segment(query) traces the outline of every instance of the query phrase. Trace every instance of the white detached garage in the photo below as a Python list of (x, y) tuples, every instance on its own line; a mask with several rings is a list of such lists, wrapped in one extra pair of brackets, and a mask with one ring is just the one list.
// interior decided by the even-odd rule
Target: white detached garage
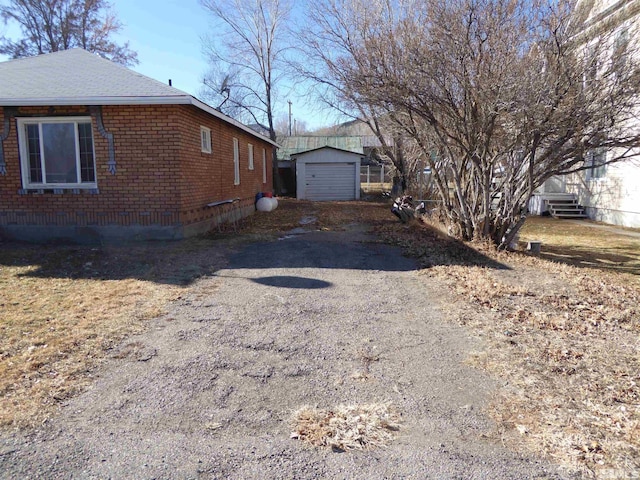
[(343, 200), (356, 200), (360, 198), (360, 167), (362, 154), (327, 146), (319, 148), (297, 153), (290, 158), (295, 159), (296, 169), (296, 180), (297, 198), (316, 201)]

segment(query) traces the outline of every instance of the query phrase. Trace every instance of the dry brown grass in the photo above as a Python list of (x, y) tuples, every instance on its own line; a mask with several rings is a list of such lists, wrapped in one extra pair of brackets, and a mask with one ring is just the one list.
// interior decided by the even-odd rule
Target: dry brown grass
[(640, 238), (631, 236), (640, 232), (640, 230), (624, 229), (632, 235), (616, 235), (603, 228), (601, 224), (589, 221), (590, 226), (574, 221), (532, 216), (528, 218), (522, 230), (521, 237), (521, 246), (525, 246), (527, 241), (538, 240), (543, 241), (541, 258), (567, 263), (581, 267), (593, 268), (631, 274), (629, 279), (640, 284)]
[(0, 252), (0, 427), (15, 428), (36, 425), (45, 421), (70, 397), (84, 389), (91, 381), (94, 369), (120, 340), (129, 335), (143, 331), (149, 319), (162, 313), (164, 306), (181, 292), (183, 286), (193, 278), (212, 269), (218, 257), (207, 252), (208, 245), (199, 240), (159, 245), (101, 248), (53, 246), (30, 246), (4, 243)]
[[(393, 218), (389, 212), (390, 205), (386, 202), (367, 202), (363, 201), (339, 202), (314, 202), (286, 198), (279, 200), (278, 208), (272, 212), (259, 212), (239, 222), (237, 230), (245, 234), (262, 234), (273, 235), (302, 227), (319, 230), (344, 230), (346, 225), (357, 223), (393, 223)], [(299, 222), (304, 218), (310, 222), (304, 225)]]
[[(455, 286), (458, 295), (485, 311), (479, 315), (473, 307), (462, 311), (460, 318), (463, 323), (479, 332), (486, 341), (486, 351), (476, 356), (474, 363), (504, 379), (506, 383), (493, 404), (493, 415), (506, 431), (518, 431), (522, 436), (521, 440), (536, 451), (552, 457), (568, 468), (594, 474), (606, 468), (630, 472), (640, 470), (640, 359), (638, 355), (640, 327), (640, 290), (616, 283), (615, 279), (583, 273), (572, 267), (542, 261), (537, 268), (514, 266), (529, 278), (526, 286), (513, 285), (514, 275), (502, 280), (498, 272), (478, 267), (436, 267), (429, 272)], [(537, 291), (535, 279), (543, 270), (545, 275), (555, 275), (566, 291)]]
[(294, 429), (291, 436), (315, 447), (327, 447), (337, 450), (367, 449), (385, 447), (393, 440), (395, 434), (400, 428), (400, 417), (395, 408), (389, 403), (381, 404), (347, 405), (340, 405), (330, 410), (325, 410), (308, 407), (303, 407), (294, 414), (293, 425)]
[[(504, 385), (497, 394), (491, 412), (496, 419), (505, 440), (550, 457), (571, 470), (579, 471), (589, 477), (629, 478), (640, 470), (640, 287), (630, 280), (629, 271), (614, 273), (605, 265), (596, 270), (597, 262), (591, 262), (587, 269), (520, 254), (498, 253), (486, 245), (462, 244), (442, 236), (438, 231), (416, 222), (409, 226), (386, 226), (379, 230), (389, 241), (402, 245), (407, 253), (417, 257), (426, 268), (421, 273), (435, 277), (454, 290), (461, 301), (449, 307), (460, 322), (477, 333), (485, 342), (485, 349), (471, 359), (474, 364), (503, 379)], [(557, 237), (569, 243), (566, 259), (579, 247), (582, 251), (582, 259), (601, 257), (600, 247), (629, 245), (628, 238), (614, 238), (610, 233), (598, 244), (595, 239), (605, 236), (602, 232), (589, 230), (583, 240), (580, 232), (572, 232), (570, 222)], [(554, 236), (542, 237), (535, 235), (549, 246)], [(562, 242), (558, 241), (556, 253), (562, 255)]]

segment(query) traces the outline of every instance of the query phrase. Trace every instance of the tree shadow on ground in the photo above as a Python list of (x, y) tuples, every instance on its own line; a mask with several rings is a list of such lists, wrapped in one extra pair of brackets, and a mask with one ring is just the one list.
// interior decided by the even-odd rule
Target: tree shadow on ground
[(226, 257), (233, 248), (228, 242), (216, 242), (205, 239), (191, 239), (177, 242), (152, 242), (143, 244), (112, 246), (37, 245), (9, 242), (0, 242), (0, 268), (19, 268), (14, 275), (18, 277), (110, 280), (137, 279), (162, 284), (186, 286), (196, 278), (214, 273), (226, 264)]
[(499, 262), (475, 248), (471, 244), (463, 242), (447, 235), (434, 227), (418, 221), (413, 221), (407, 225), (391, 226), (385, 223), (378, 224), (375, 229), (380, 238), (387, 243), (401, 247), (406, 255), (416, 259), (422, 268), (446, 265), (473, 266), (479, 266), (493, 269), (508, 270), (509, 266)]
[(616, 248), (607, 250), (599, 249), (595, 250), (578, 247), (564, 246), (543, 245), (540, 258), (557, 262), (567, 263), (582, 268), (588, 268), (626, 273), (634, 275), (640, 275), (640, 263), (637, 257), (629, 254), (623, 248)]
[[(231, 257), (229, 268), (242, 269), (268, 269), (307, 268), (394, 271), (410, 271), (437, 265), (452, 265), (481, 266), (497, 269), (508, 269), (509, 267), (487, 256), (464, 243), (443, 235), (428, 226), (420, 224), (403, 225), (397, 222), (379, 222), (373, 231), (379, 235), (367, 237), (359, 241), (350, 241), (349, 232), (314, 232), (301, 235), (288, 236), (277, 242), (250, 245)], [(398, 255), (397, 247), (401, 248), (403, 255)]]
[(282, 288), (305, 289), (322, 289), (331, 287), (333, 283), (318, 279), (295, 276), (269, 276), (251, 279), (251, 281), (262, 285)]
[[(313, 232), (277, 241), (276, 236), (228, 234), (228, 238), (200, 238), (171, 242), (152, 242), (140, 244), (113, 246), (34, 245), (0, 241), (0, 267), (24, 267), (15, 276), (39, 278), (60, 278), (106, 280), (118, 280), (132, 278), (163, 284), (186, 286), (201, 276), (211, 275), (227, 265), (229, 258), (234, 268), (331, 268), (391, 271), (409, 271), (432, 265), (481, 265), (491, 268), (503, 269), (508, 268), (464, 244), (424, 228), (418, 229), (391, 221), (377, 224), (383, 226), (378, 239), (372, 238), (364, 242), (349, 241), (350, 232)], [(405, 257), (399, 256), (394, 248), (386, 243), (402, 247)]]

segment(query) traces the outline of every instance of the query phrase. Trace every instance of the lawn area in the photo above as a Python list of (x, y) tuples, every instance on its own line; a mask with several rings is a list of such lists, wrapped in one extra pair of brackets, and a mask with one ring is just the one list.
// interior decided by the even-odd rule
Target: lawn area
[(592, 268), (630, 274), (634, 281), (640, 281), (640, 230), (619, 229), (629, 235), (612, 233), (606, 226), (595, 222), (576, 221), (537, 216), (530, 216), (522, 229), (520, 247), (525, 248), (527, 241), (542, 240), (542, 250), (541, 257), (549, 260), (563, 262), (581, 267)]
[[(489, 409), (503, 442), (511, 447), (535, 452), (552, 459), (572, 472), (579, 472), (583, 478), (633, 478), (640, 469), (640, 285), (638, 281), (638, 239), (600, 229), (577, 226), (571, 222), (534, 218), (520, 239), (543, 240), (543, 255), (539, 258), (522, 252), (497, 252), (486, 245), (456, 242), (430, 226), (414, 222), (408, 225), (380, 225), (377, 230), (386, 241), (402, 246), (406, 253), (417, 258), (424, 267), (419, 273), (442, 282), (447, 300), (441, 307), (446, 316), (464, 326), (485, 345), (483, 349), (472, 354), (468, 362), (492, 375), (500, 385)], [(612, 266), (610, 256), (604, 261), (603, 248), (617, 255), (618, 265)]]
[(24, 244), (0, 243), (0, 308), (2, 315), (0, 326), (0, 427), (31, 426), (42, 422), (55, 412), (66, 399), (82, 390), (91, 380), (94, 369), (124, 337), (144, 330), (148, 321), (161, 313), (166, 303), (176, 298), (192, 279), (218, 268), (222, 258), (210, 241), (200, 239), (186, 242), (115, 247), (33, 246)]
[(531, 216), (522, 232), (521, 241), (542, 240), (542, 256), (496, 251), (484, 245), (455, 241), (427, 224), (415, 221), (403, 225), (391, 214), (387, 203), (351, 202), (309, 202), (284, 199), (277, 210), (227, 225), (204, 237), (181, 242), (115, 247), (34, 246), (0, 243), (0, 426), (13, 429), (45, 422), (69, 397), (85, 389), (103, 358), (116, 354), (115, 348), (124, 337), (144, 330), (169, 302), (183, 295), (195, 279), (224, 267), (226, 255), (244, 242), (277, 238), (279, 234), (307, 224), (318, 230), (341, 230), (352, 222), (372, 225), (382, 241), (399, 246), (422, 266), (417, 278), (436, 279), (443, 291), (434, 294), (445, 318), (461, 324), (484, 345), (466, 361), (492, 375), (498, 387), (489, 410), (496, 422), (497, 435), (510, 447), (538, 453), (590, 478), (631, 478), (626, 474), (640, 470), (640, 239), (566, 221)]

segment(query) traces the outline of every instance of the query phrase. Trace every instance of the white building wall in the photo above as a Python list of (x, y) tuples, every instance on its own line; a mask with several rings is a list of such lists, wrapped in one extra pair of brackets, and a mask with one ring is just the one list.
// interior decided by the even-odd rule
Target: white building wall
[(583, 172), (569, 176), (567, 180), (567, 192), (577, 194), (579, 203), (584, 206), (587, 214), (591, 219), (608, 223), (627, 227), (640, 228), (640, 156), (638, 160), (629, 160), (614, 164), (607, 165), (604, 177), (589, 179), (587, 173)]
[[(591, 178), (587, 171), (580, 172), (566, 177), (565, 182), (566, 192), (577, 194), (579, 203), (584, 206), (587, 214), (592, 219), (607, 223), (629, 227), (640, 228), (640, 156), (633, 160), (626, 160), (615, 164), (607, 165), (604, 174), (599, 178)], [(588, 16), (589, 20), (594, 21), (593, 26), (596, 30), (604, 28), (618, 30), (629, 29), (629, 37), (633, 38), (640, 34), (638, 24), (640, 24), (640, 0), (596, 0)], [(640, 131), (640, 113), (639, 111), (632, 128)], [(607, 152), (608, 158), (615, 158), (615, 151)], [(635, 150), (640, 155), (640, 146)]]
[(360, 199), (360, 168), (362, 155), (350, 152), (328, 148), (323, 148), (316, 150), (295, 155), (296, 165), (296, 186), (298, 199), (308, 199), (306, 184), (307, 164), (319, 164), (326, 165), (327, 170), (331, 171), (331, 164), (348, 164), (352, 165), (354, 175), (353, 188), (353, 198)]

